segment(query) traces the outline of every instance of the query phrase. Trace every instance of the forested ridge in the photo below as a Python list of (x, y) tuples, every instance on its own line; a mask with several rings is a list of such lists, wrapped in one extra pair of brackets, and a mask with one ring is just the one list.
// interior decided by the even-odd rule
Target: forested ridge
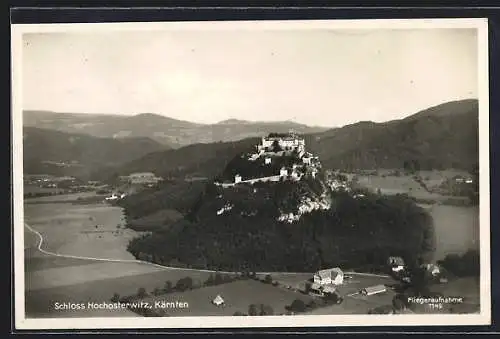
[[(387, 197), (368, 193), (360, 200), (345, 192), (330, 192), (333, 206), (327, 211), (318, 210), (302, 216), (298, 221), (291, 224), (275, 221), (280, 211), (294, 206), (294, 202), (308, 191), (314, 190), (314, 183), (302, 182), (298, 184), (289, 182), (268, 183), (251, 186), (242, 185), (237, 188), (224, 190), (213, 185), (207, 185), (185, 217), (170, 227), (133, 240), (129, 245), (129, 251), (137, 257), (166, 265), (177, 265), (196, 268), (235, 271), (313, 271), (323, 267), (338, 266), (345, 268), (377, 272), (385, 264), (388, 256), (399, 255), (413, 261), (431, 254), (435, 245), (432, 218), (412, 200), (402, 196)], [(232, 208), (219, 216), (216, 211), (228, 204)]]

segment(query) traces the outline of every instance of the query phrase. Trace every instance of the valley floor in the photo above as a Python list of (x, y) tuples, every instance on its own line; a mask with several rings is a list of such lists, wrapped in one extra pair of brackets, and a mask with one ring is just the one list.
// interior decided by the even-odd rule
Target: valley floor
[[(162, 315), (177, 316), (231, 315), (237, 312), (247, 313), (250, 304), (265, 304), (271, 306), (275, 314), (285, 314), (287, 306), (297, 298), (307, 303), (315, 298), (297, 291), (311, 277), (311, 273), (270, 273), (279, 286), (275, 286), (252, 280), (239, 280), (215, 286), (197, 288), (189, 291), (152, 296), (153, 289), (162, 289), (167, 281), (175, 285), (178, 280), (187, 277), (193, 278), (194, 285), (200, 286), (213, 273), (207, 271), (160, 267), (135, 261), (132, 255), (126, 251), (126, 242), (140, 233), (125, 228), (121, 209), (101, 203), (83, 204), (71, 204), (77, 196), (67, 197), (58, 197), (58, 201), (38, 199), (36, 203), (25, 203), (24, 259), (25, 313), (27, 318), (106, 317), (138, 317), (137, 313), (127, 309), (119, 310), (108, 310), (84, 309), (76, 310), (58, 309), (58, 305), (65, 303), (80, 304), (110, 302), (113, 295), (126, 296), (136, 295), (141, 287), (149, 295), (140, 300), (150, 301), (176, 301), (188, 303), (189, 307), (168, 310)], [(352, 273), (338, 291), (346, 298), (342, 304), (311, 309), (306, 314), (366, 314), (369, 309), (390, 304), (395, 293), (389, 290), (380, 296), (361, 297), (354, 294), (362, 288), (380, 284), (392, 284), (392, 279), (382, 276)], [(457, 282), (452, 293), (443, 286), (444, 292), (453, 294), (468, 293), (470, 312), (477, 308), (479, 296), (470, 291), (476, 287), (474, 281)], [(217, 307), (210, 302), (219, 294), (225, 299), (225, 306)]]

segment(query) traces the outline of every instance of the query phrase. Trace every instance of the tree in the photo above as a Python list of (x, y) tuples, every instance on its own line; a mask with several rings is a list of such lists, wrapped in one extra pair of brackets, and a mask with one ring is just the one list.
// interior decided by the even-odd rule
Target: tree
[(260, 311), (259, 315), (263, 316), (268, 315), (273, 315), (274, 313), (274, 311), (270, 305), (266, 305), (262, 304), (260, 306)]
[(232, 315), (235, 316), (245, 316), (245, 314), (239, 311), (237, 311)]
[(399, 312), (405, 310), (408, 306), (407, 298), (402, 294), (397, 294), (397, 295), (393, 297), (392, 302), (393, 309), (397, 312)]
[(410, 265), (407, 270), (410, 280), (410, 284), (413, 289), (414, 293), (418, 296), (425, 296), (429, 291), (429, 278), (427, 272), (427, 270), (419, 265)]
[(118, 302), (120, 299), (120, 295), (118, 293), (114, 293), (112, 298), (111, 299), (112, 302)]
[(164, 287), (165, 294), (166, 293), (168, 293), (172, 291), (172, 282), (170, 281), (166, 281)]
[(211, 274), (210, 274), (207, 279), (204, 283), (205, 286), (210, 286), (214, 285), (214, 276)]
[(295, 299), (291, 304), (289, 307), (289, 310), (298, 313), (303, 312), (307, 309), (306, 308), (305, 302), (299, 299)]
[(177, 282), (176, 287), (176, 289), (179, 291), (185, 291), (192, 288), (193, 286), (193, 281), (191, 277), (184, 277), (186, 278), (182, 278)]
[(258, 313), (256, 305), (252, 304), (250, 306), (249, 304), (248, 314), (251, 316), (256, 316)]
[(324, 299), (328, 304), (334, 304), (339, 303), (339, 302), (341, 298), (337, 293), (326, 293)]
[(310, 292), (311, 288), (311, 284), (308, 282), (306, 282), (305, 285), (304, 289), (304, 293), (307, 294)]
[(152, 292), (152, 293), (154, 296), (158, 296), (162, 294), (162, 292), (160, 288), (156, 287)]
[(143, 298), (147, 296), (147, 293), (145, 289), (146, 288), (140, 287), (137, 292), (137, 297), (142, 298)]
[(471, 276), (480, 276), (480, 265), (479, 252), (476, 250), (468, 250), (464, 255), (451, 254), (447, 255), (444, 259), (438, 262), (439, 264), (451, 273), (455, 275), (460, 277)]
[(270, 274), (267, 274), (265, 277), (264, 282), (268, 284), (271, 284), (272, 282), (272, 278)]

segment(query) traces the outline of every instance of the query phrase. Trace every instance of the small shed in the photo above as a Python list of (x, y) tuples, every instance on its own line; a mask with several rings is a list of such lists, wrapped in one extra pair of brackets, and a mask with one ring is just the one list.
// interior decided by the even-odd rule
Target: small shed
[(383, 293), (387, 291), (386, 286), (384, 285), (374, 285), (376, 286), (367, 287), (361, 290), (361, 294), (371, 296), (369, 295), (373, 295)]
[(219, 295), (218, 295), (213, 299), (212, 303), (217, 306), (220, 306), (224, 304), (224, 302), (223, 298)]

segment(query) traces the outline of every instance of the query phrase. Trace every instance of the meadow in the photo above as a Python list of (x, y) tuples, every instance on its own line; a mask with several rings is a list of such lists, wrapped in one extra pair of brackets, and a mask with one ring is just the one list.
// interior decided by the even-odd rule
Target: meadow
[[(173, 308), (166, 310), (163, 315), (174, 316), (232, 316), (235, 312), (239, 312), (247, 314), (251, 304), (255, 304), (258, 308), (260, 304), (269, 305), (273, 310), (275, 315), (286, 313), (285, 307), (291, 304), (295, 299), (299, 299), (307, 303), (313, 299), (313, 297), (270, 285), (254, 280), (249, 279), (247, 280), (240, 280), (215, 286), (205, 287), (184, 292), (179, 292), (153, 297), (149, 297), (143, 300), (154, 304), (155, 301), (161, 301), (174, 302), (176, 301), (188, 303), (189, 308)], [(218, 294), (225, 300), (224, 306), (217, 306), (211, 303)]]
[(451, 198), (456, 199), (460, 199), (457, 197), (453, 197), (430, 192), (428, 191), (436, 188), (446, 181), (458, 175), (467, 176), (467, 173), (463, 171), (450, 169), (450, 170), (419, 171), (417, 174), (419, 175), (426, 187), (424, 187), (413, 178), (413, 175), (407, 175), (402, 173), (399, 175), (394, 175), (394, 170), (385, 170), (379, 169), (376, 174), (368, 175), (356, 175), (358, 185), (369, 189), (375, 192), (379, 190), (383, 194), (389, 195), (402, 194), (406, 194), (417, 199), (430, 200), (441, 202)]
[(25, 222), (35, 230), (41, 233), (44, 239), (43, 244), (43, 249), (60, 254), (101, 258), (126, 259), (135, 259), (132, 255), (126, 251), (126, 246), (129, 240), (138, 235), (138, 233), (124, 227), (125, 222), (122, 211), (119, 207), (110, 206), (106, 204), (93, 204), (89, 205), (66, 203), (55, 203), (50, 201), (46, 203), (28, 204), (24, 205)]
[(480, 230), (479, 219), (479, 206), (460, 207), (434, 204), (436, 205), (421, 205), (427, 209), (433, 218), (435, 228), (436, 240), (436, 250), (434, 254), (434, 260), (440, 260), (449, 254), (462, 254), (471, 249), (475, 249), (479, 250), (479, 234)]

